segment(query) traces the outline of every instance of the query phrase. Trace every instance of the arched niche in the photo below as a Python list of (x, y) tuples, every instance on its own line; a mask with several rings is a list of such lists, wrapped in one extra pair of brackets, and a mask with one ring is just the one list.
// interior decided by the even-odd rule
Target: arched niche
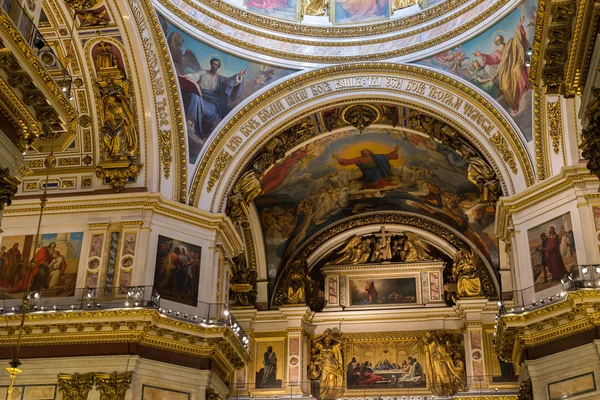
[(191, 181), (189, 203), (203, 209), (213, 212), (225, 212), (227, 196), (246, 165), (260, 150), (263, 145), (283, 129), (313, 112), (336, 103), (383, 101), (405, 105), (435, 116), (453, 126), (479, 150), (491, 164), (497, 166), (497, 173), (505, 188), (505, 195), (514, 194), (533, 184), (536, 178), (531, 155), (528, 151), (523, 136), (504, 110), (499, 109), (484, 93), (443, 73), (419, 66), (383, 63), (336, 66), (312, 71), (293, 77), (261, 94), (232, 112), (231, 117), (222, 122), (206, 148)]

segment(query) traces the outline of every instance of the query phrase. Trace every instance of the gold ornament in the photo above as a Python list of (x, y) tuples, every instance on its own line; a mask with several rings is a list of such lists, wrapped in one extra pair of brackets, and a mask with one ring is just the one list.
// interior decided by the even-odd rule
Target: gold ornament
[(58, 374), (58, 385), (59, 391), (63, 391), (63, 400), (86, 400), (88, 397), (88, 393), (92, 390), (94, 382), (94, 374), (81, 374), (76, 373), (72, 375), (66, 374)]
[(379, 120), (380, 114), (379, 110), (375, 107), (371, 105), (367, 104), (359, 104), (357, 105), (352, 105), (346, 108), (342, 112), (342, 119), (349, 124), (358, 129), (361, 133), (368, 127)]
[(311, 358), (311, 363), (309, 367), (309, 374), (311, 379), (320, 379), (320, 399), (325, 400), (330, 400), (338, 398), (341, 393), (343, 385), (343, 376), (344, 366), (342, 354), (342, 341), (334, 337), (331, 329), (326, 329), (323, 335), (317, 338), (312, 341)]
[(479, 296), (481, 293), (481, 281), (478, 275), (477, 268), (477, 264), (478, 258), (474, 251), (470, 251), (465, 249), (459, 249), (454, 256), (452, 271), (452, 275), (458, 281), (458, 290), (457, 292), (459, 297), (466, 297)]
[(113, 373), (109, 374), (103, 373), (96, 373), (95, 376), (96, 390), (100, 391), (100, 400), (123, 400), (126, 392), (130, 387), (132, 373)]

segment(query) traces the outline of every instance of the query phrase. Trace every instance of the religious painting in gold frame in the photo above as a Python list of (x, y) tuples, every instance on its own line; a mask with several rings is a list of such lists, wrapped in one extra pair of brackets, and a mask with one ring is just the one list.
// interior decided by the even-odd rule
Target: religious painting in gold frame
[(254, 388), (257, 390), (276, 390), (283, 388), (284, 374), (284, 367), (286, 364), (286, 358), (284, 352), (284, 347), (285, 338), (281, 337), (277, 338), (255, 338), (254, 366), (255, 376)]
[(426, 378), (428, 374), (425, 359), (425, 354), (418, 338), (424, 333), (416, 332), (374, 334), (370, 333), (352, 334), (344, 334), (345, 388), (344, 396), (351, 396), (354, 392), (366, 395), (371, 394), (398, 393), (406, 390), (413, 394), (429, 394)]

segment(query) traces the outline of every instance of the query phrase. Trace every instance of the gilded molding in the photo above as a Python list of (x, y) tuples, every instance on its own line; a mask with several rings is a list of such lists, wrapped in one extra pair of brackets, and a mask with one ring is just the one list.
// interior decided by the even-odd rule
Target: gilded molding
[[(335, 64), (364, 61), (364, 62), (391, 59), (427, 49), (444, 43), (452, 38), (462, 34), (483, 22), (503, 7), (509, 0), (499, 0), (483, 12), (454, 29), (447, 31), (431, 40), (403, 48), (378, 53), (353, 56), (324, 56), (290, 53), (249, 44), (245, 41), (225, 34), (220, 31), (201, 23), (196, 19), (183, 12), (169, 1), (162, 2), (163, 6), (186, 23), (200, 31), (214, 38), (231, 44), (239, 48), (271, 57), (301, 62), (325, 64)], [(391, 39), (387, 37), (380, 40), (387, 42)], [(356, 43), (367, 46), (370, 42), (362, 43)], [(281, 40), (280, 35), (272, 38)], [(347, 46), (346, 42), (337, 45)], [(264, 37), (271, 36), (266, 34), (260, 34)], [(207, 10), (202, 11), (208, 15)]]
[(508, 314), (501, 316), (497, 323), (495, 346), (498, 355), (505, 361), (513, 362), (517, 364), (521, 362), (525, 349), (546, 344), (594, 329), (600, 325), (600, 290), (582, 290), (568, 293), (564, 300), (546, 307), (520, 314)]
[[(530, 186), (534, 183), (535, 177), (528, 153), (517, 134), (502, 114), (482, 96), (469, 87), (446, 75), (420, 67), (412, 65), (382, 63), (366, 64), (354, 65), (340, 65), (307, 72), (301, 75), (285, 81), (259, 96), (250, 102), (239, 112), (232, 116), (211, 142), (195, 173), (191, 187), (189, 203), (197, 206), (202, 188), (201, 182), (206, 182), (206, 188), (212, 190), (225, 168), (232, 160), (232, 156), (225, 150), (227, 142), (239, 127), (250, 117), (275, 98), (296, 89), (309, 86), (312, 82), (321, 81), (327, 78), (333, 79), (344, 74), (388, 74), (399, 79), (414, 77), (434, 85), (439, 85), (452, 92), (457, 96), (464, 96), (476, 103), (482, 104), (480, 110), (494, 119), (497, 127), (512, 150), (516, 152), (516, 157), (523, 172), (526, 184)], [(509, 159), (510, 154), (502, 154)], [(286, 112), (293, 110), (293, 105)]]
[[(192, 8), (205, 14), (218, 21), (250, 33), (263, 34), (255, 29), (245, 27), (241, 24), (236, 24), (228, 18), (223, 18), (219, 14), (210, 12), (207, 7), (245, 24), (277, 32), (297, 35), (303, 37), (353, 38), (371, 36), (402, 30), (437, 19), (448, 13), (457, 10), (452, 16), (443, 17), (442, 21), (447, 21), (457, 17), (476, 6), (481, 1), (476, 1), (464, 7), (468, 0), (452, 0), (421, 11), (418, 15), (374, 24), (367, 29), (363, 26), (339, 25), (332, 27), (315, 26), (287, 21), (283, 24), (278, 20), (264, 16), (232, 5), (224, 1), (212, 2), (201, 0), (202, 8), (195, 2), (186, 3)], [(160, 1), (167, 8), (170, 0)], [(430, 25), (437, 26), (440, 22)]]
[[(163, 56), (169, 54), (168, 47), (154, 8), (150, 1), (127, 0), (143, 43), (143, 47), (147, 60), (157, 59), (165, 89), (157, 87), (155, 72), (150, 69), (150, 79), (154, 96), (164, 94), (168, 104), (160, 104), (155, 100), (155, 115), (160, 119), (167, 109), (172, 117), (169, 119), (171, 127), (170, 131), (159, 129), (159, 156), (161, 160), (165, 179), (169, 179), (172, 160), (170, 154), (172, 145), (175, 165), (174, 190), (174, 198), (181, 203), (185, 203), (187, 196), (187, 167), (188, 163), (184, 120), (174, 68), (169, 56)], [(148, 37), (144, 37), (143, 32), (148, 29)], [(166, 140), (170, 140), (171, 146), (166, 144)], [(170, 138), (165, 137), (169, 134)]]
[(558, 154), (563, 133), (562, 130), (562, 118), (560, 98), (556, 102), (547, 102), (547, 108), (549, 124), (549, 135), (551, 139), (552, 145), (553, 150), (555, 154)]
[(76, 112), (54, 79), (42, 64), (26, 41), (5, 13), (0, 13), (0, 35), (5, 46), (14, 54), (21, 65), (26, 67), (26, 69), (32, 76), (36, 77), (36, 85), (44, 94), (54, 109), (58, 111), (59, 115), (63, 116), (68, 123), (76, 118)]

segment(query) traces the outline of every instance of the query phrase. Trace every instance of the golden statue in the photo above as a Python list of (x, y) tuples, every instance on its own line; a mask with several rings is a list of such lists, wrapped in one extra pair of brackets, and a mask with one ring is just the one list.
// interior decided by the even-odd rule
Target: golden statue
[(297, 259), (292, 262), (288, 271), (288, 276), (286, 284), (287, 288), (287, 295), (286, 304), (306, 304), (306, 289), (307, 285), (306, 272), (306, 261)]
[(415, 262), (433, 259), (429, 252), (429, 248), (416, 234), (409, 232), (405, 232), (403, 236), (400, 239), (400, 257), (402, 261), (407, 262)]
[(236, 194), (241, 194), (247, 205), (254, 200), (262, 191), (258, 174), (252, 169), (242, 175), (240, 179), (236, 183), (233, 193)]
[(135, 130), (134, 117), (131, 111), (128, 98), (123, 94), (118, 92), (114, 92), (102, 98), (102, 111), (104, 119), (104, 125), (102, 128), (102, 138), (104, 147), (109, 157), (115, 159), (130, 156), (135, 156), (138, 149), (138, 145), (137, 134)]
[(452, 271), (453, 276), (457, 281), (457, 293), (459, 297), (466, 297), (479, 296), (481, 292), (481, 282), (477, 272), (477, 256), (475, 252), (464, 249), (459, 249), (454, 256)]
[(418, 1), (414, 0), (391, 0), (391, 8), (392, 12), (415, 5), (418, 5)]
[(303, 15), (308, 16), (321, 16), (325, 15), (326, 11), (326, 4), (325, 0), (304, 0)]
[(312, 356), (311, 363), (312, 368), (310, 369), (311, 377), (316, 378), (320, 377), (320, 400), (326, 400), (337, 399), (341, 394), (343, 387), (343, 370), (342, 345), (341, 341), (333, 337), (332, 329), (327, 329), (322, 336), (312, 341), (313, 348), (311, 352)]
[(453, 350), (453, 346), (448, 340), (444, 340), (443, 334), (436, 334), (428, 331), (421, 340), (425, 356), (426, 367), (429, 372), (428, 383), (428, 387), (435, 395), (442, 396), (452, 396), (458, 391), (464, 389), (465, 376), (464, 363), (461, 355)]
[(343, 249), (338, 252), (339, 257), (327, 264), (330, 265), (359, 264), (367, 262), (371, 256), (371, 238), (362, 239), (360, 235), (357, 235), (350, 240)]

